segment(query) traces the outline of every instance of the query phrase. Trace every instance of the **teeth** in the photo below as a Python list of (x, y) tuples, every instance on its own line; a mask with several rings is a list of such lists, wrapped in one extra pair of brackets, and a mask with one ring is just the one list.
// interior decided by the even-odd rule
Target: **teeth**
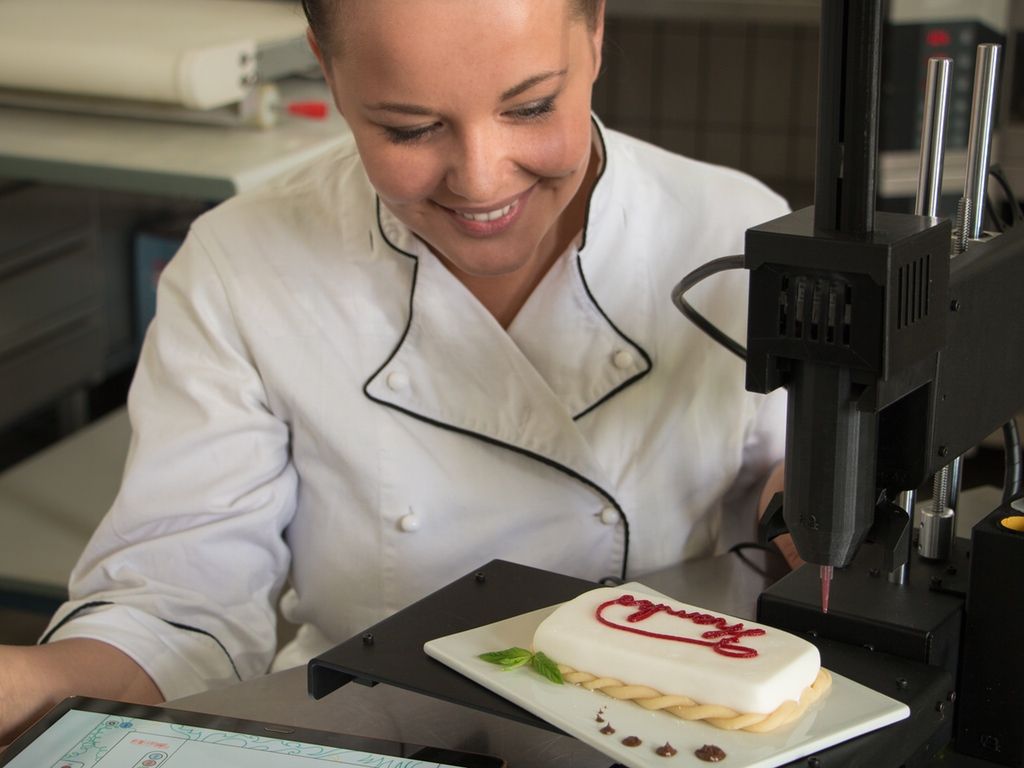
[(486, 213), (474, 214), (459, 212), (459, 214), (462, 218), (473, 221), (482, 222), (494, 221), (509, 214), (515, 205), (514, 203), (500, 209)]

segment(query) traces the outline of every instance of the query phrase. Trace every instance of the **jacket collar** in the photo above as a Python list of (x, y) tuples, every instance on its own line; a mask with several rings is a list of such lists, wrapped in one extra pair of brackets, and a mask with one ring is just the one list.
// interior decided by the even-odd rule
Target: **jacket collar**
[[(615, 262), (598, 256), (614, 173), (614, 159), (604, 149), (604, 169), (588, 203), (587, 223), (579, 248), (573, 246), (557, 260), (506, 331), (413, 233), (377, 201), (378, 229), (387, 247), (411, 260), (414, 266), (407, 327), (395, 348), (363, 388), (370, 399), (436, 425), (475, 436), (556, 463), (588, 479), (603, 476), (576, 421), (646, 374), (652, 365), (646, 352), (622, 333), (593, 296), (584, 272), (584, 262), (612, 266)], [(595, 119), (596, 133), (603, 146), (602, 129)]]

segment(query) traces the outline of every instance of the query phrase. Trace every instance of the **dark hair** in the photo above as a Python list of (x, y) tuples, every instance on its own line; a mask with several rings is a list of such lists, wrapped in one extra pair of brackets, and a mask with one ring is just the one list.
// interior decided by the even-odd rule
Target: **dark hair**
[[(335, 11), (342, 0), (300, 0), (309, 25), (321, 50), (327, 56), (330, 39), (329, 30), (331, 29)], [(583, 18), (592, 31), (596, 29), (599, 20), (598, 16), (603, 0), (570, 0), (572, 12), (575, 18)]]

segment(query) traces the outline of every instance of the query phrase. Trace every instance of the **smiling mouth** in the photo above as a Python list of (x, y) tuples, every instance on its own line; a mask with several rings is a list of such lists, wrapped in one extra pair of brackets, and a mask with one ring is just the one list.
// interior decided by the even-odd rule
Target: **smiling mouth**
[(474, 210), (461, 210), (438, 204), (451, 218), (456, 224), (461, 232), (472, 237), (488, 237), (500, 234), (509, 230), (522, 215), (527, 201), (531, 195), (534, 187), (530, 187), (512, 200), (490, 210), (482, 210), (478, 208)]
[(519, 199), (512, 203), (503, 207), (489, 212), (479, 213), (468, 213), (459, 211), (452, 209), (456, 215), (468, 221), (485, 222), (495, 221), (510, 214), (519, 204)]

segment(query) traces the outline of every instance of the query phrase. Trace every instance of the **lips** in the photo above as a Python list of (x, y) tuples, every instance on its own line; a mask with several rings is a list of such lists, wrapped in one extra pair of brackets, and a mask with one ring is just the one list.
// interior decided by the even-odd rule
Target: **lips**
[(482, 222), (488, 222), (497, 220), (509, 214), (517, 202), (513, 203), (493, 211), (485, 213), (473, 213), (454, 211), (459, 215), (467, 220)]
[(497, 235), (509, 229), (520, 217), (534, 188), (532, 186), (514, 199), (491, 206), (455, 209), (437, 203), (438, 207), (444, 210), (459, 231), (473, 237), (488, 237)]

